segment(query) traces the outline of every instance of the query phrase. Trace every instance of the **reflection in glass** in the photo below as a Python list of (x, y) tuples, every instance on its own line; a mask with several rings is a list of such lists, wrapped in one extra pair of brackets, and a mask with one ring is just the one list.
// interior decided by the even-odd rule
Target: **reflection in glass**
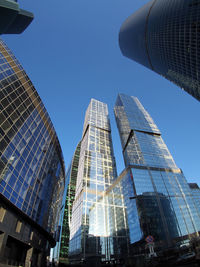
[(127, 219), (130, 242), (130, 250), (135, 254), (139, 254), (143, 251), (145, 254), (145, 247), (146, 243), (145, 238), (149, 235), (153, 236), (154, 240), (154, 246), (157, 251), (174, 246), (189, 239), (193, 236), (198, 236), (198, 231), (200, 231), (200, 214), (187, 182), (182, 172), (176, 165), (162, 138), (159, 130), (150, 116), (136, 97), (132, 97), (122, 94), (118, 95), (115, 107), (115, 115), (121, 141), (125, 164), (127, 168), (120, 176), (124, 199), (127, 209)]

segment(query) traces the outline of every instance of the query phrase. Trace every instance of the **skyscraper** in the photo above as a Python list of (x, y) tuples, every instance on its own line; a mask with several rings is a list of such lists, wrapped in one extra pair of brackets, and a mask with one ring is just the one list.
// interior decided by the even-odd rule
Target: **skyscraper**
[(200, 215), (199, 210), (196, 205), (186, 180), (181, 170), (176, 165), (162, 138), (159, 130), (150, 116), (136, 97), (131, 97), (120, 93), (117, 99), (115, 107), (115, 116), (120, 136), (126, 169), (121, 176), (121, 182), (127, 209), (127, 216), (132, 252), (136, 254), (145, 251), (146, 239), (149, 236), (153, 236), (155, 250), (159, 251), (167, 248), (180, 245), (183, 242), (189, 242), (192, 236), (198, 237), (200, 229)]
[(17, 0), (1, 0), (0, 3), (0, 34), (19, 34), (23, 32), (29, 25), (32, 21), (34, 17), (33, 13), (30, 12), (26, 10), (24, 10), (20, 8), (18, 2), (17, 4)]
[(123, 24), (120, 30), (119, 39), (119, 44), (123, 55), (139, 63), (163, 76), (167, 79), (173, 82), (182, 88), (198, 100), (200, 100), (200, 65), (199, 42), (200, 30), (199, 32), (200, 22), (200, 0), (152, 0), (128, 18)]
[(71, 223), (72, 211), (72, 207), (75, 197), (76, 184), (77, 178), (79, 161), (80, 153), (81, 141), (77, 146), (70, 165), (69, 170), (67, 174), (67, 178), (68, 184), (66, 197), (64, 213), (62, 227), (61, 241), (60, 248), (59, 262), (64, 263), (68, 263), (69, 243), (70, 227)]
[(94, 265), (101, 261), (112, 261), (119, 255), (121, 248), (121, 240), (126, 238), (125, 206), (118, 186), (115, 193), (119, 198), (115, 198), (112, 190), (108, 198), (104, 192), (113, 184), (117, 177), (116, 167), (112, 144), (110, 123), (109, 121), (107, 105), (99, 101), (92, 99), (86, 112), (81, 144), (75, 199), (73, 204), (72, 213), (72, 218), (70, 228), (70, 239), (69, 252), (70, 260), (80, 262), (85, 261)]
[(12, 53), (2, 40), (0, 40), (0, 241), (0, 263), (6, 265), (8, 261), (13, 265), (21, 265), (30, 266), (30, 261), (34, 265), (41, 266), (45, 266), (45, 259), (49, 252), (49, 248), (55, 245), (58, 233), (57, 227), (61, 205), (62, 196), (65, 184), (65, 168), (61, 148), (54, 128), (47, 112), (36, 90), (20, 64)]
[(196, 202), (196, 205), (199, 209), (199, 213), (200, 211), (200, 189), (198, 185), (199, 184), (193, 183), (188, 183), (192, 193), (193, 197), (194, 198)]

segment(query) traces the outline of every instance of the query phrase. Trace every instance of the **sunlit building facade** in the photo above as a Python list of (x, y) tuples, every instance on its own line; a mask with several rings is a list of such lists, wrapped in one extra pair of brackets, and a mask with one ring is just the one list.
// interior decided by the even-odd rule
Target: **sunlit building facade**
[(20, 64), (9, 49), (1, 39), (0, 42), (0, 154), (0, 234), (1, 238), (0, 249), (0, 263), (5, 264), (30, 266), (30, 261), (37, 266), (44, 266), (46, 257), (49, 252), (49, 248), (55, 245), (59, 233), (58, 224), (62, 197), (65, 185), (65, 168), (61, 148), (54, 128), (47, 112), (36, 90)]
[(131, 97), (120, 93), (117, 99), (115, 107), (115, 115), (121, 141), (124, 159), (126, 167), (125, 171), (120, 175), (121, 185), (127, 210), (127, 221), (129, 232), (130, 244), (132, 255), (139, 254), (145, 251), (147, 243), (145, 239), (149, 236), (152, 236), (154, 240), (154, 249), (157, 251), (171, 247), (181, 245), (182, 242), (189, 242), (190, 238), (198, 236), (200, 229), (200, 217), (199, 210), (196, 206), (192, 194), (185, 178), (182, 172), (176, 165), (162, 138), (159, 130), (150, 116), (136, 97)]
[[(71, 262), (90, 262), (96, 264), (102, 261), (112, 261), (119, 257), (123, 249), (127, 251), (126, 227), (126, 222), (124, 202), (119, 186), (116, 187), (115, 192), (111, 190), (108, 198), (105, 192), (116, 180), (117, 176), (116, 167), (111, 138), (111, 132), (107, 106), (106, 104), (91, 98), (91, 101), (86, 112), (81, 145), (75, 198), (72, 210), (72, 218), (70, 228), (70, 235), (69, 256)], [(118, 197), (113, 197), (115, 193)]]
[(145, 5), (136, 12), (126, 19), (126, 21), (122, 24), (119, 35), (119, 44), (123, 55), (139, 63), (163, 76), (167, 79), (175, 83), (198, 100), (200, 100), (200, 56), (199, 43), (200, 33), (199, 29), (200, 25), (200, 0), (152, 0)]
[(71, 163), (69, 169), (67, 173), (67, 178), (68, 184), (66, 197), (65, 204), (63, 220), (62, 225), (62, 230), (60, 246), (59, 258), (59, 262), (62, 263), (68, 263), (69, 245), (70, 227), (71, 223), (72, 211), (72, 207), (75, 197), (76, 184), (78, 171), (78, 167), (80, 154), (81, 141), (77, 146)]
[(199, 210), (199, 214), (200, 212), (200, 189), (197, 183), (188, 183), (189, 186), (192, 193), (193, 197), (196, 202), (196, 205)]

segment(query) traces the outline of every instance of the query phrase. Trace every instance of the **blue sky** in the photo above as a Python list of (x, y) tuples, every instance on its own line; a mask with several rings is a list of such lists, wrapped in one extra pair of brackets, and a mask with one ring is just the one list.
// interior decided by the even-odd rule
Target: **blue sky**
[(1, 36), (19, 60), (32, 81), (45, 105), (54, 125), (62, 147), (66, 167), (68, 166), (76, 146), (81, 137), (85, 111), (91, 98), (95, 98), (108, 104), (111, 122), (114, 149), (119, 174), (124, 167), (119, 138), (114, 118), (113, 109), (118, 92), (137, 96), (152, 117), (162, 133), (163, 138), (167, 145), (176, 163), (183, 171), (188, 181), (200, 183), (200, 144), (199, 139), (200, 125), (199, 121), (200, 103), (178, 87), (146, 68), (122, 56), (118, 43), (118, 35), (121, 24), (131, 14), (149, 1), (144, 0), (46, 0), (25, 1), (19, 0), (20, 7), (33, 12), (36, 17), (27, 30), (21, 35)]

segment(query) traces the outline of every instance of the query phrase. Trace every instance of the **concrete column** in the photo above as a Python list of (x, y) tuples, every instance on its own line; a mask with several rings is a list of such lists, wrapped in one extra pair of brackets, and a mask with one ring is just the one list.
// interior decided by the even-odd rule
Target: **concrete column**
[(43, 254), (41, 251), (39, 254), (38, 252), (38, 256), (37, 265), (39, 266), (43, 266), (42, 263), (43, 258)]
[(7, 241), (8, 235), (5, 233), (1, 233), (0, 236), (0, 261), (1, 263), (1, 259), (4, 258), (4, 254)]
[(31, 267), (32, 260), (33, 254), (33, 248), (31, 248), (27, 250), (25, 262), (25, 267)]

